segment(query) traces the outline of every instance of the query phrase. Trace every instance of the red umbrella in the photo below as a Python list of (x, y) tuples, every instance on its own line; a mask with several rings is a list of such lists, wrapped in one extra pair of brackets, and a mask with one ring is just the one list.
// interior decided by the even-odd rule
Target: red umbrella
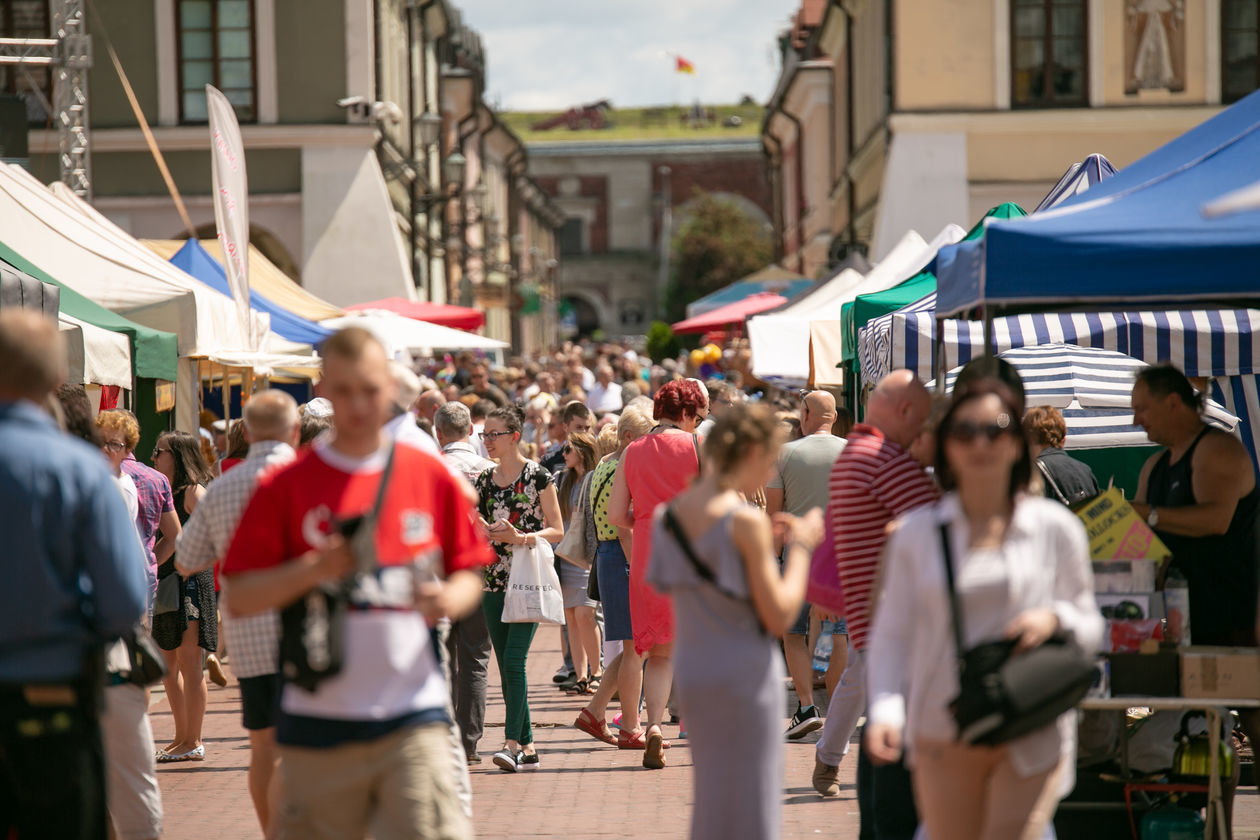
[(769, 292), (760, 292), (738, 301), (691, 318), (673, 324), (672, 328), (675, 333), (701, 333), (735, 324), (742, 324), (747, 317), (781, 305), (787, 300), (784, 296)]
[(354, 311), (371, 310), (385, 310), (407, 317), (443, 326), (471, 331), (478, 329), (485, 324), (485, 316), (480, 310), (460, 306), (408, 300), (400, 297), (392, 297), (375, 301), (347, 306), (346, 309)]

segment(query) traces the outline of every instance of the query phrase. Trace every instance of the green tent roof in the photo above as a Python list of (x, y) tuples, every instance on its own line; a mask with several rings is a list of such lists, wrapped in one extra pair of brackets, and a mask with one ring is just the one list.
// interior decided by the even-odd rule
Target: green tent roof
[[(925, 270), (917, 274), (900, 284), (884, 291), (860, 296), (842, 307), (842, 362), (857, 359), (857, 332), (871, 321), (881, 316), (898, 310), (936, 291), (937, 283), (934, 274)], [(1022, 217), (1028, 215), (1018, 204), (1006, 202), (990, 209), (980, 221), (976, 223), (962, 241), (968, 241), (980, 238), (983, 234), (985, 221), (990, 218), (1005, 219)]]
[(103, 307), (53, 278), (4, 244), (0, 242), (0, 260), (42, 281), (57, 285), (60, 289), (60, 307), (61, 311), (82, 321), (112, 332), (126, 334), (131, 344), (133, 370), (135, 377), (173, 381), (178, 377), (176, 373), (178, 356), (176, 335), (142, 326)]

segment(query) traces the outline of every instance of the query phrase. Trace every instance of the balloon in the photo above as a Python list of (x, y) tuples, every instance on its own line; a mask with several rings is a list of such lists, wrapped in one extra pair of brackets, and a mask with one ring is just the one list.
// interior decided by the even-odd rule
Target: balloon
[(689, 357), (692, 366), (697, 368), (704, 363), (706, 357), (705, 352), (701, 349), (697, 348), (692, 350)]
[(716, 363), (721, 360), (722, 354), (721, 348), (717, 344), (709, 343), (704, 349), (707, 362)]

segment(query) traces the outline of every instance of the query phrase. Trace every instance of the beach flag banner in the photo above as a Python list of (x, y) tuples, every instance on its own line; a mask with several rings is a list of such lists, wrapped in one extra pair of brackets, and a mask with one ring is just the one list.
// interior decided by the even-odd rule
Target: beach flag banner
[(695, 75), (695, 68), (692, 63), (680, 56), (675, 56), (676, 61), (676, 65), (675, 69), (677, 73), (682, 73), (691, 75)]

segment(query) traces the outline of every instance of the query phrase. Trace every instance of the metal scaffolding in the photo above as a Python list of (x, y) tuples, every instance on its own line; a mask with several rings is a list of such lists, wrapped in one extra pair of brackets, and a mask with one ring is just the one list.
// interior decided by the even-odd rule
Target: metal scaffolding
[[(51, 6), (54, 38), (44, 39), (0, 38), (0, 65), (51, 68), (53, 77), (53, 102), (46, 103), (58, 129), (60, 179), (78, 195), (88, 200), (92, 197), (90, 150), (89, 144), (88, 71), (92, 64), (91, 36), (87, 32), (84, 0), (52, 0)], [(32, 86), (34, 94), (43, 97), (37, 86)]]

